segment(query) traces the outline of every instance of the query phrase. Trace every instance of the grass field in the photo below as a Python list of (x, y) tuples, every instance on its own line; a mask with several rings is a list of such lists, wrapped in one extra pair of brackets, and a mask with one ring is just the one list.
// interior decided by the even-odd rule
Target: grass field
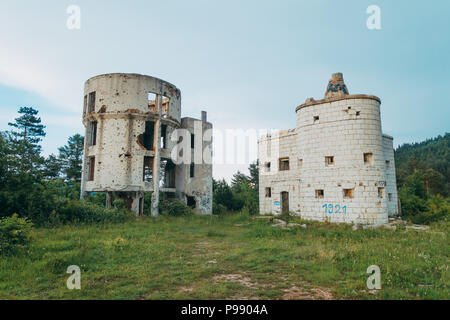
[[(27, 252), (7, 257), (0, 257), (0, 299), (449, 299), (450, 272), (449, 267), (449, 222), (434, 225), (429, 232), (402, 229), (392, 230), (381, 229), (352, 231), (351, 226), (306, 222), (307, 228), (281, 229), (273, 227), (269, 219), (254, 219), (244, 214), (232, 214), (221, 217), (207, 216), (143, 218), (120, 224), (78, 225), (36, 229), (33, 233), (33, 242)], [(371, 265), (378, 265), (381, 269), (382, 290), (374, 291), (366, 289), (367, 268)], [(66, 272), (68, 265), (78, 265), (81, 269), (81, 290), (67, 290), (66, 283), (69, 276)]]

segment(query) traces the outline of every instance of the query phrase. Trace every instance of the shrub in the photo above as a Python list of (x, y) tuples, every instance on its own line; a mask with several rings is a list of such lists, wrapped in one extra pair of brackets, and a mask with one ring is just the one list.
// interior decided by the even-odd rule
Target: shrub
[(450, 203), (448, 198), (444, 198), (438, 194), (437, 196), (433, 196), (427, 200), (426, 205), (427, 203), (427, 209), (423, 212), (421, 212), (412, 218), (411, 221), (418, 224), (430, 224), (430, 223), (442, 220), (446, 220), (450, 214)]
[(175, 201), (168, 202), (167, 209), (166, 213), (170, 216), (183, 216), (188, 215), (193, 213), (192, 209), (185, 204), (177, 200), (173, 200)]
[[(159, 202), (159, 206), (158, 206), (160, 214), (166, 214), (168, 213), (168, 209), (170, 204), (170, 202), (166, 200), (160, 198)], [(151, 208), (151, 203), (150, 206), (149, 208)]]
[(121, 209), (125, 209), (125, 201), (122, 199), (115, 199), (114, 201), (113, 199), (112, 206), (115, 208), (121, 210)]
[(63, 223), (78, 223), (123, 222), (133, 215), (124, 209), (113, 208), (109, 209), (86, 200), (72, 200), (65, 198), (59, 198), (55, 204), (55, 208), (51, 213), (48, 222), (51, 225)]
[(421, 198), (416, 195), (410, 193), (405, 189), (401, 189), (399, 194), (401, 202), (402, 216), (406, 219), (414, 222), (415, 217), (428, 210), (427, 201)]
[(399, 191), (401, 201), (402, 215), (408, 221), (418, 224), (429, 224), (441, 220), (447, 219), (450, 214), (450, 202), (448, 198), (445, 198), (439, 195), (435, 196), (431, 196), (428, 200), (424, 200), (416, 195), (411, 193), (405, 188), (401, 188), (400, 193)]
[(213, 208), (212, 208), (214, 216), (215, 215), (222, 215), (226, 213), (227, 211), (227, 207), (219, 203), (213, 202)]
[(20, 217), (16, 214), (14, 214), (10, 217), (6, 217), (0, 220), (0, 254), (10, 253), (17, 249), (22, 248), (27, 246), (31, 240), (31, 232), (33, 224), (26, 219)]
[(106, 192), (91, 192), (84, 200), (90, 202), (99, 206), (104, 206), (106, 202)]

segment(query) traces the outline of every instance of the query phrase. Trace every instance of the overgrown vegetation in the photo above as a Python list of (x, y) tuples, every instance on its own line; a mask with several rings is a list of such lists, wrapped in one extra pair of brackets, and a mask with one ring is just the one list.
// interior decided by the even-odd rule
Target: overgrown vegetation
[[(399, 227), (395, 230), (351, 230), (350, 226), (300, 221), (298, 217), (287, 215), (278, 217), (290, 222), (306, 224), (306, 229), (298, 227), (284, 230), (272, 226), (271, 217), (254, 219), (258, 212), (258, 163), (251, 163), (248, 176), (238, 171), (229, 185), (225, 180), (213, 181), (213, 216), (199, 217), (185, 203), (160, 197), (160, 218), (144, 217), (136, 221), (127, 210), (123, 200), (115, 199), (111, 209), (105, 208), (105, 193), (93, 193), (84, 200), (79, 200), (83, 138), (80, 134), (70, 137), (66, 146), (59, 148), (59, 153), (45, 158), (41, 156), (40, 142), (45, 132), (37, 111), (29, 106), (19, 109), (20, 117), (10, 124), (12, 131), (0, 132), (0, 279), (0, 298), (111, 298), (147, 299), (300, 298), (411, 298), (448, 299), (449, 272), (448, 268), (449, 198), (448, 162), (449, 134), (417, 144), (400, 146), (396, 151), (397, 176), (403, 217), (415, 223), (431, 224), (430, 231), (414, 231)], [(367, 292), (365, 285), (367, 267), (374, 263), (382, 268), (383, 290), (375, 294)], [(65, 286), (67, 265), (81, 266), (83, 277), (83, 290), (68, 291)], [(144, 205), (148, 214), (151, 206), (151, 194), (145, 194)]]
[(224, 179), (217, 181), (213, 179), (213, 214), (219, 215), (230, 211), (247, 213), (251, 215), (255, 215), (259, 213), (258, 188), (259, 190), (259, 165), (257, 161), (249, 165), (250, 176), (248, 176), (238, 171), (233, 176), (230, 187)]
[(0, 220), (0, 255), (8, 254), (24, 248), (30, 243), (31, 237), (32, 223), (23, 218), (19, 218), (17, 214), (14, 214), (10, 217), (5, 217)]
[[(33, 240), (26, 253), (0, 258), (0, 299), (247, 299), (322, 299), (327, 298), (344, 299), (449, 299), (449, 222), (434, 224), (430, 231), (419, 231), (400, 228), (393, 230), (380, 229), (352, 231), (351, 226), (303, 221), (291, 216), (291, 222), (307, 224), (306, 230), (300, 227), (283, 230), (272, 226), (270, 219), (253, 218), (247, 214), (236, 213), (219, 216), (188, 215), (183, 217), (161, 216), (157, 218), (147, 217), (118, 224), (63, 225), (57, 228), (39, 228), (32, 231)], [(381, 267), (381, 290), (371, 291), (366, 288), (367, 269), (371, 264)], [(81, 290), (67, 290), (67, 268), (70, 264), (81, 267)]]
[(30, 107), (21, 107), (19, 111), (20, 117), (16, 118), (14, 123), (9, 123), (13, 130), (0, 133), (0, 217), (7, 217), (17, 213), (20, 217), (28, 219), (38, 226), (56, 225), (74, 223), (123, 222), (132, 215), (121, 208), (108, 209), (104, 207), (105, 201), (105, 194), (94, 194), (86, 200), (80, 200), (80, 186), (82, 157), (84, 138), (78, 134), (69, 138), (67, 145), (60, 148), (58, 156), (51, 155), (47, 158), (42, 157), (40, 143), (45, 134), (45, 127), (38, 116), (38, 111)]

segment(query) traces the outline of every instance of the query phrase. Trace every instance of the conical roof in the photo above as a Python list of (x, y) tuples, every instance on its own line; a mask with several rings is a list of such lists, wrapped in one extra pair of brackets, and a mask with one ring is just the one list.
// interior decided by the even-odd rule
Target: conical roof
[(329, 81), (326, 91), (325, 96), (325, 98), (327, 98), (339, 96), (349, 95), (348, 89), (347, 88), (344, 82), (343, 75), (342, 73), (334, 73)]

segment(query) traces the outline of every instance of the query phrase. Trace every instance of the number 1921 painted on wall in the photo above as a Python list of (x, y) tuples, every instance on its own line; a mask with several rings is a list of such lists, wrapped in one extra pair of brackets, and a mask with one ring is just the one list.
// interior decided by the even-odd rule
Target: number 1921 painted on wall
[(325, 213), (333, 214), (346, 214), (346, 209), (347, 209), (346, 205), (344, 206), (338, 205), (340, 204), (335, 205), (331, 204), (325, 204), (321, 207), (325, 209)]

